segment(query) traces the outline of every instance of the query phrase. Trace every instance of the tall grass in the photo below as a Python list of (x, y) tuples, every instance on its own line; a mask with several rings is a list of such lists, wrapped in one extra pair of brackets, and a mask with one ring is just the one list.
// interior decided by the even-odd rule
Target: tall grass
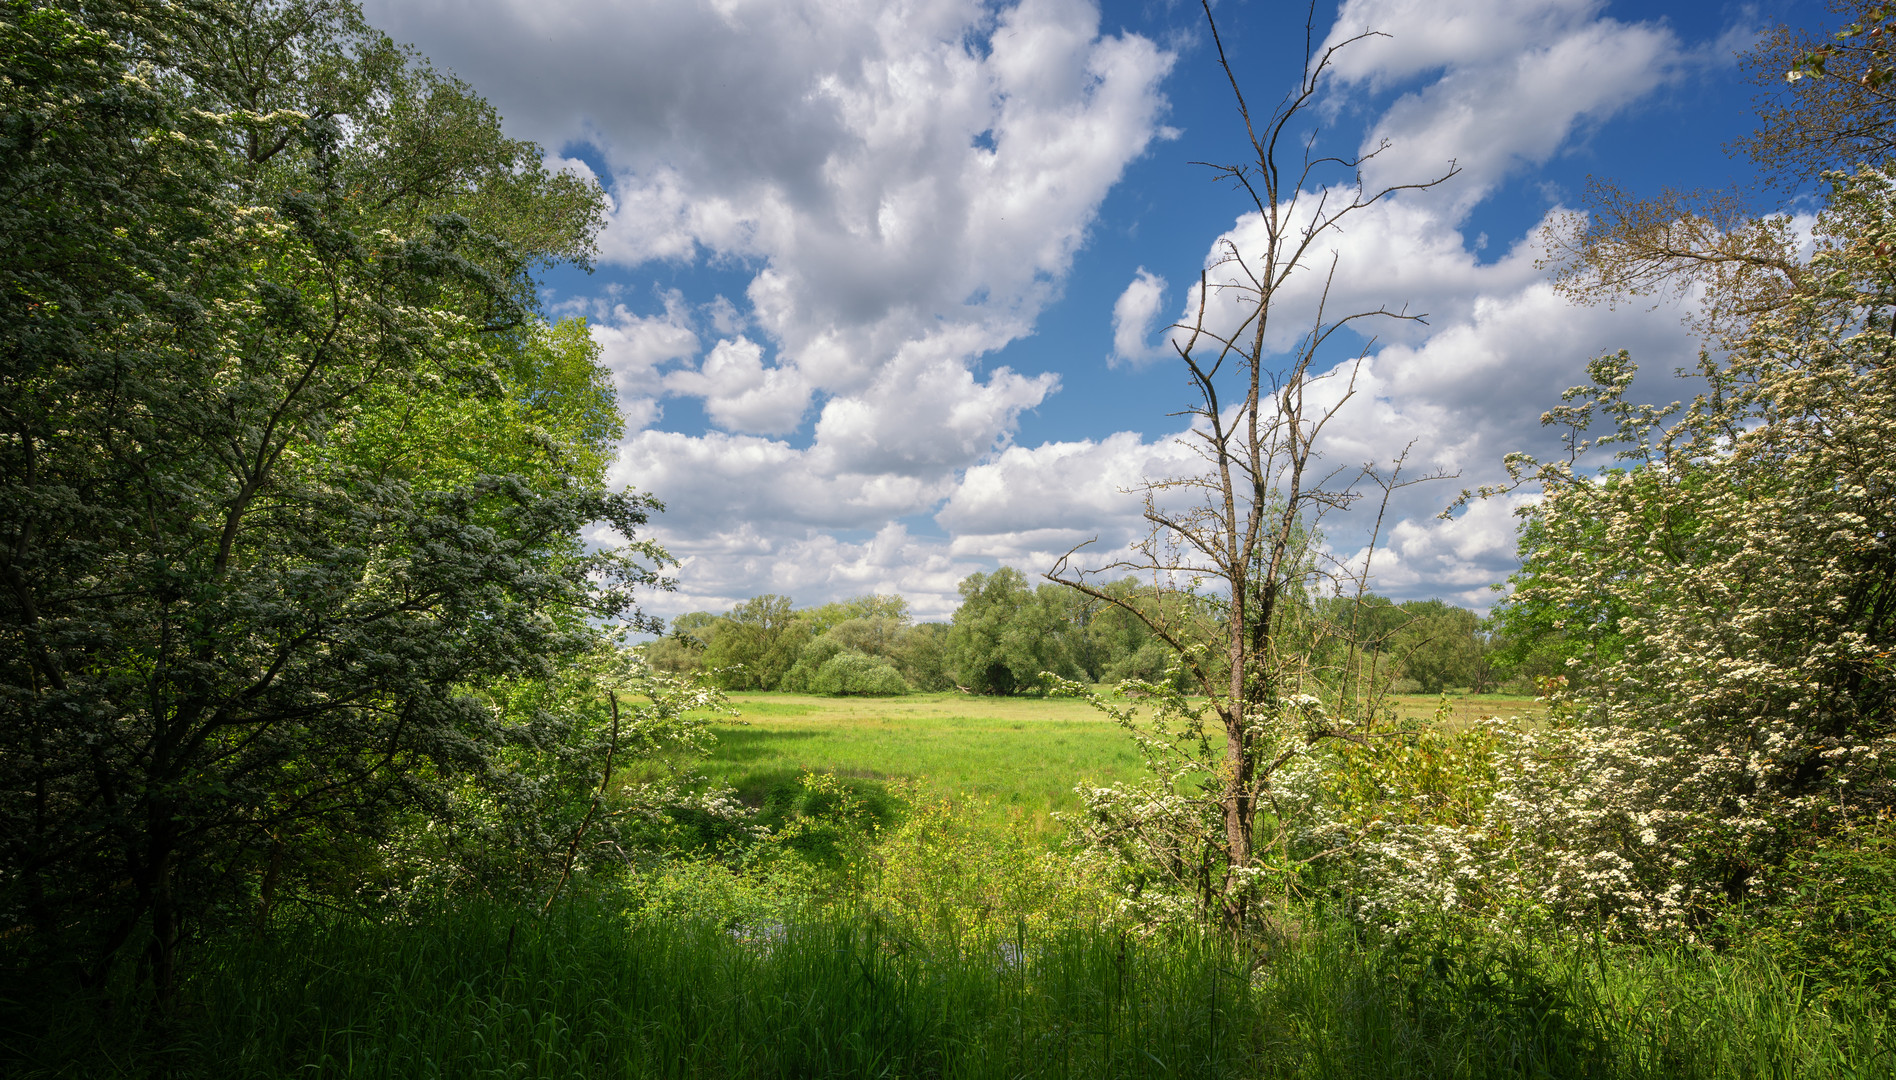
[(1879, 1013), (1829, 1013), (1803, 1003), (1797, 986), (1763, 960), (1616, 952), (1590, 946), (1515, 948), (1494, 937), (1367, 944), (1336, 928), (1250, 950), (1195, 933), (1147, 939), (1096, 927), (992, 934), (929, 947), (872, 918), (731, 930), (690, 922), (632, 919), (596, 896), (539, 918), (531, 909), (472, 903), (407, 924), (337, 918), (285, 926), (269, 936), (230, 942), (205, 955), (165, 1038), (156, 1041), (70, 1001), (51, 1014), (13, 1001), (0, 1070), (18, 1076), (417, 1077), (1706, 1077), (1884, 1077), (1896, 1074), (1890, 1034)]

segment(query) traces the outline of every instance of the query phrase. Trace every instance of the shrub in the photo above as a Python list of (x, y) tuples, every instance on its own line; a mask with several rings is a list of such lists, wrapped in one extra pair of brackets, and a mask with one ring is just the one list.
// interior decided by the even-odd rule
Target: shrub
[(845, 651), (844, 645), (824, 634), (805, 644), (796, 659), (778, 682), (777, 689), (789, 693), (816, 693), (812, 685), (817, 673), (824, 664)]
[(809, 680), (810, 692), (833, 695), (902, 695), (910, 692), (909, 686), (891, 662), (886, 659), (852, 651), (842, 651), (823, 662)]
[(1756, 891), (1765, 902), (1748, 911), (1751, 920), (1736, 920), (1737, 931), (1751, 930), (1754, 940), (1789, 969), (1797, 971), (1822, 999), (1869, 995), (1886, 1006), (1896, 1001), (1896, 831), (1883, 821), (1851, 830), (1795, 853), (1765, 878)]

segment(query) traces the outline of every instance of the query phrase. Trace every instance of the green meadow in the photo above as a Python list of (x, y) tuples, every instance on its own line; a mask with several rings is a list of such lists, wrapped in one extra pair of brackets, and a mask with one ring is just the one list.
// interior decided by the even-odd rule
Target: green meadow
[[(717, 744), (709, 759), (693, 766), (716, 784), (732, 786), (749, 805), (762, 806), (773, 794), (794, 788), (805, 773), (826, 773), (880, 784), (907, 783), (930, 797), (969, 802), (983, 819), (1022, 821), (1037, 835), (1056, 839), (1062, 828), (1052, 814), (1075, 807), (1074, 787), (1079, 784), (1105, 785), (1138, 780), (1143, 767), (1127, 733), (1082, 700), (927, 693), (893, 698), (833, 697), (755, 692), (729, 695), (738, 717), (716, 726)], [(1441, 698), (1410, 694), (1396, 699), (1396, 715), (1408, 723), (1440, 720), (1450, 728), (1464, 727), (1482, 716), (1536, 717), (1541, 709), (1532, 697), (1464, 694)]]

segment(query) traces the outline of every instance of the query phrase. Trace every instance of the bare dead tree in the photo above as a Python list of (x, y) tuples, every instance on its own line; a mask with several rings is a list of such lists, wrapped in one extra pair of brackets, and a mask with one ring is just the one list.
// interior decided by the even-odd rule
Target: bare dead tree
[[(1355, 393), (1373, 338), (1350, 360), (1319, 369), (1339, 331), (1373, 319), (1421, 322), (1425, 316), (1383, 307), (1334, 315), (1328, 310), (1337, 257), (1322, 258), (1320, 244), (1353, 216), (1399, 191), (1432, 189), (1457, 173), (1455, 164), (1426, 181), (1367, 189), (1361, 169), (1388, 144), (1356, 157), (1320, 156), (1314, 133), (1300, 138), (1295, 128), (1306, 118), (1337, 53), (1365, 39), (1384, 35), (1369, 31), (1317, 51), (1313, 45), (1314, 3), (1306, 27), (1305, 65), (1298, 83), (1260, 123), (1254, 118), (1206, 1), (1205, 16), (1249, 143), (1250, 157), (1239, 164), (1205, 164), (1249, 198), (1264, 233), (1261, 248), (1246, 251), (1227, 237), (1220, 258), (1200, 274), (1195, 316), (1171, 327), (1171, 343), (1195, 390), (1186, 442), (1204, 463), (1199, 472), (1146, 480), (1141, 486), (1149, 532), (1125, 557), (1089, 567), (1077, 561), (1085, 544), (1067, 552), (1046, 577), (1131, 613), (1176, 652), (1196, 695), (1202, 694), (1223, 736), (1221, 747), (1195, 719), (1178, 738), (1203, 748), (1202, 792), (1167, 792), (1173, 802), (1199, 800), (1204, 826), (1217, 832), (1189, 855), (1173, 840), (1136, 840), (1146, 850), (1164, 849), (1209, 914), (1234, 929), (1245, 925), (1259, 891), (1257, 820), (1273, 798), (1273, 780), (1285, 765), (1322, 739), (1363, 736), (1342, 713), (1297, 696), (1313, 688), (1307, 664), (1289, 648), (1288, 622), (1319, 580), (1361, 601), (1369, 567), (1326, 556), (1314, 541), (1321, 518), (1379, 492), (1384, 509), (1395, 491), (1424, 479), (1402, 476), (1403, 454), (1394, 463), (1330, 465), (1319, 452), (1327, 429)], [(1219, 610), (1207, 628), (1200, 605), (1162, 605), (1105, 589), (1104, 578), (1131, 572), (1168, 584), (1206, 582)], [(1293, 279), (1322, 275), (1313, 309), (1288, 313), (1277, 310)], [(1286, 354), (1269, 345), (1274, 320), (1300, 317), (1307, 329)], [(1150, 728), (1140, 739), (1156, 769), (1178, 781), (1177, 753), (1151, 742)], [(1214, 295), (1239, 310), (1235, 326), (1216, 317), (1211, 302)], [(1106, 830), (1123, 839), (1136, 824), (1118, 820)], [(1315, 182), (1336, 172), (1351, 179), (1326, 186)], [(1207, 649), (1199, 636), (1208, 630), (1216, 644)], [(1380, 513), (1370, 548), (1381, 538)]]

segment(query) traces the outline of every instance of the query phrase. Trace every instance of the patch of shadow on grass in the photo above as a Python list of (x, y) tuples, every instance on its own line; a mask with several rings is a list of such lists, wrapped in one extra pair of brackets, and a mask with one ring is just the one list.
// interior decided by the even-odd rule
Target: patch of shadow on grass
[(717, 749), (715, 755), (719, 760), (736, 762), (751, 761), (768, 756), (773, 743), (812, 739), (819, 733), (812, 731), (761, 731), (741, 729), (719, 731)]

